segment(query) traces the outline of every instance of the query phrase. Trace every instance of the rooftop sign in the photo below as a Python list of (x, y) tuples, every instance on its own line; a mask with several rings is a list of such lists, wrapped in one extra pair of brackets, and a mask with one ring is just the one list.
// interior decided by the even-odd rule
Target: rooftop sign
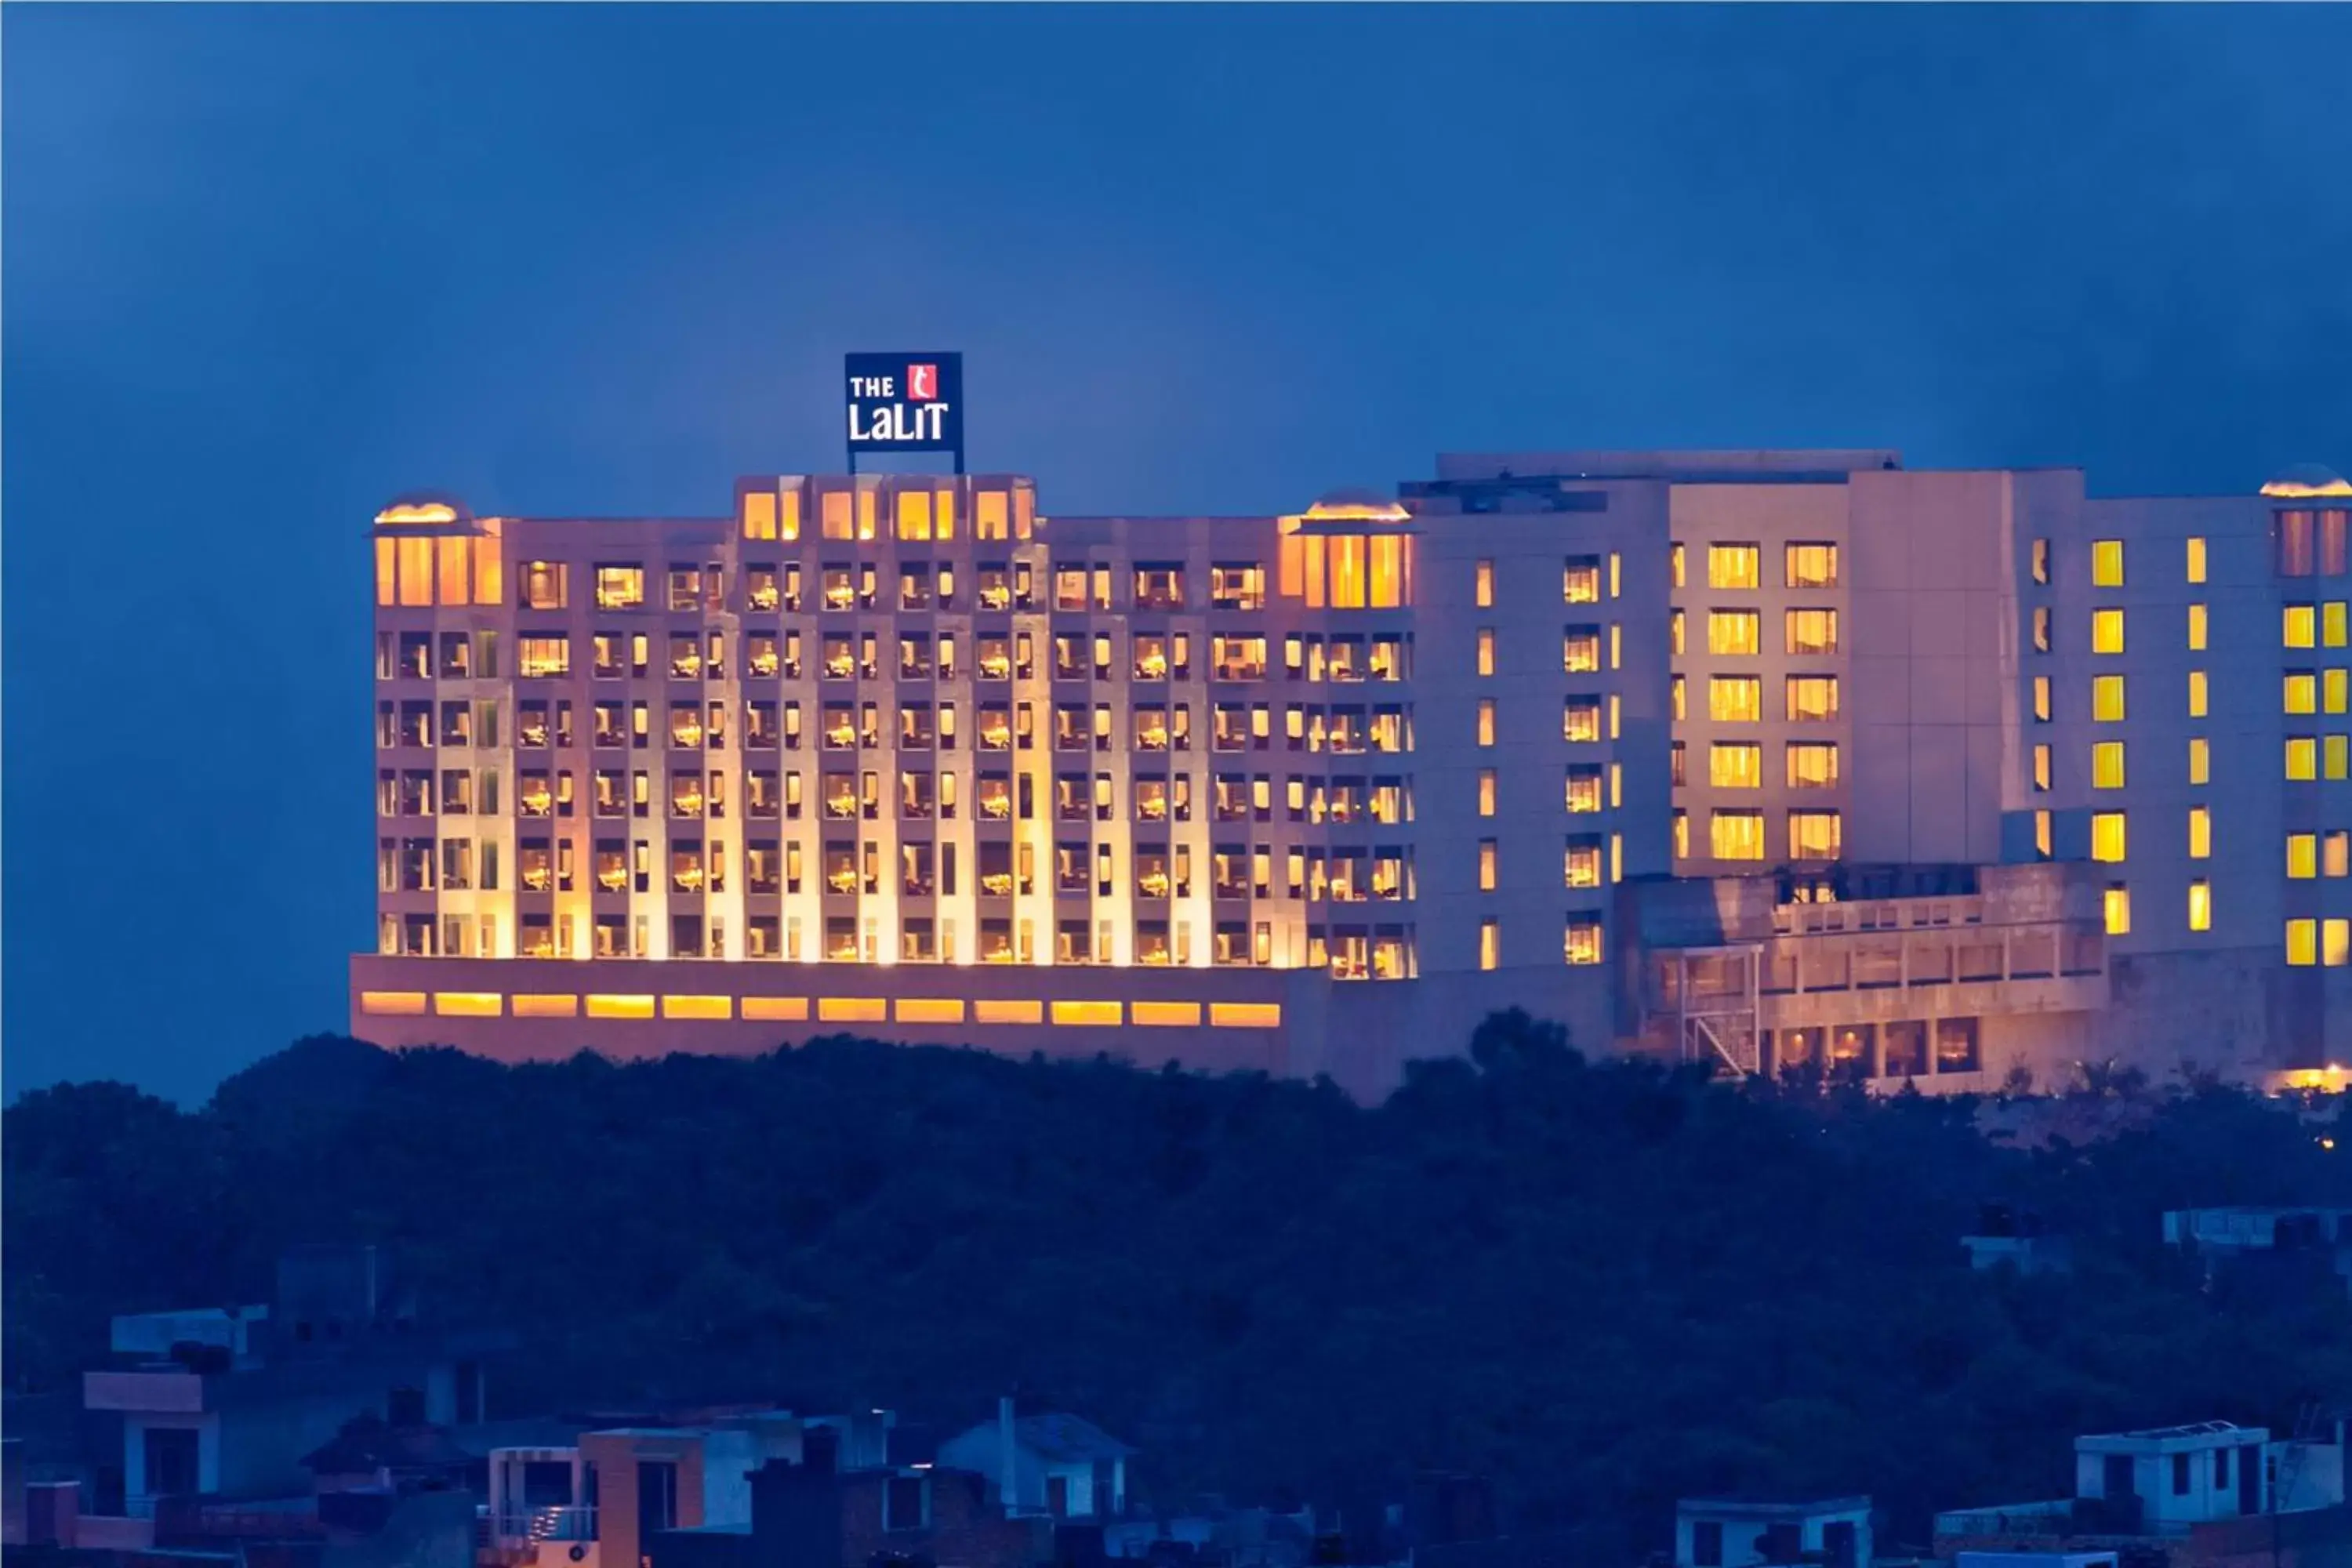
[(964, 461), (961, 353), (851, 353), (845, 356), (847, 447), (852, 472), (860, 453), (949, 452), (954, 456), (957, 473), (962, 472)]

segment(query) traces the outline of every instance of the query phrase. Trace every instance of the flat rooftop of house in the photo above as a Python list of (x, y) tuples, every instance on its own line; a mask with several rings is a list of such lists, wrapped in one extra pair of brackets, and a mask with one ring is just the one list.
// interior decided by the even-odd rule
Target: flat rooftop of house
[(2174, 1447), (2199, 1447), (2219, 1446), (2214, 1439), (2226, 1437), (2237, 1442), (2266, 1442), (2270, 1435), (2266, 1427), (2246, 1427), (2226, 1421), (2213, 1420), (2164, 1427), (2100, 1435), (2085, 1435), (2076, 1438), (2076, 1451), (2095, 1453), (2140, 1451), (2153, 1445), (2160, 1449)]
[(1856, 470), (1900, 469), (1901, 452), (1892, 449), (1597, 450), (1500, 453), (1439, 453), (1436, 462), (1439, 480), (1471, 482), (1514, 478), (1651, 479), (1722, 482), (1833, 482)]
[(1082, 1417), (1067, 1413), (1043, 1413), (1015, 1418), (1016, 1439), (1051, 1462), (1077, 1462), (1124, 1458), (1134, 1454), (1137, 1450), (1113, 1437)]
[(1793, 1520), (1825, 1514), (1866, 1511), (1872, 1506), (1868, 1495), (1855, 1495), (1802, 1501), (1738, 1499), (1685, 1499), (1676, 1501), (1677, 1515), (1704, 1515), (1728, 1519)]

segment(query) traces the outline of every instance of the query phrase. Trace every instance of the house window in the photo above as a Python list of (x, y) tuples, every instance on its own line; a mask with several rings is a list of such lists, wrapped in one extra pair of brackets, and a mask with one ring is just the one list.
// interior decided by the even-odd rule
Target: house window
[(884, 1530), (893, 1531), (922, 1529), (929, 1524), (929, 1479), (920, 1476), (890, 1478), (887, 1485), (884, 1500)]
[(1692, 1562), (1695, 1568), (1723, 1568), (1723, 1526), (1718, 1521), (1694, 1521), (1692, 1536)]

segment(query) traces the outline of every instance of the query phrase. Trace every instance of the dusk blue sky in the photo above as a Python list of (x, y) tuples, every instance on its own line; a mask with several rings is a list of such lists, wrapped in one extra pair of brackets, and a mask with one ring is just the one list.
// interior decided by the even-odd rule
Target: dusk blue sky
[(853, 348), (961, 348), (974, 466), (1036, 475), (1046, 510), (1273, 511), (1331, 488), (1423, 475), (1441, 447), (1893, 445), (1915, 466), (2084, 465), (2096, 492), (2243, 492), (2292, 461), (2352, 468), (2352, 122), (2340, 92), (2352, 8), (997, 8), (8, 6), (0, 17), (0, 374), (5, 374), (5, 1073), (9, 1094), (62, 1078), (121, 1077), (184, 1099), (300, 1035), (343, 1026), (345, 954), (373, 941), (367, 519), (395, 491), (446, 488), (483, 511), (721, 513), (737, 474), (837, 468), (839, 356)]

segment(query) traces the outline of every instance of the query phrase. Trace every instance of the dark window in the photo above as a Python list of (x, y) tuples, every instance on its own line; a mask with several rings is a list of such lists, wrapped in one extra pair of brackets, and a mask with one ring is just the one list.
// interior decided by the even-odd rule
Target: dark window
[(652, 1533), (675, 1528), (677, 1521), (677, 1465), (670, 1461), (639, 1461), (636, 1468), (638, 1536), (641, 1552), (648, 1544)]
[(396, 1427), (423, 1426), (427, 1419), (425, 1391), (415, 1387), (394, 1387), (388, 1392), (386, 1421), (388, 1425)]
[(1763, 1562), (1771, 1564), (1792, 1564), (1798, 1562), (1802, 1552), (1801, 1530), (1797, 1524), (1784, 1522), (1777, 1522), (1767, 1526), (1762, 1542)]
[(1692, 1557), (1694, 1568), (1721, 1568), (1723, 1561), (1723, 1527), (1719, 1521), (1703, 1521), (1693, 1523)]
[(2186, 1495), (2190, 1489), (2191, 1474), (2191, 1457), (2187, 1453), (2179, 1453), (2172, 1456), (2172, 1466), (2171, 1489), (2174, 1495)]
[(2224, 1447), (2214, 1450), (2212, 1484), (2217, 1489), (2227, 1489), (2231, 1484), (2231, 1448)]
[(1857, 1532), (1854, 1524), (1849, 1521), (1835, 1521), (1825, 1524), (1823, 1531), (1823, 1556), (1828, 1568), (1855, 1568)]
[(151, 1496), (176, 1496), (195, 1494), (199, 1490), (198, 1433), (190, 1428), (149, 1427), (144, 1431), (144, 1494)]
[(927, 1481), (921, 1477), (895, 1477), (888, 1481), (885, 1498), (884, 1528), (888, 1531), (919, 1530), (928, 1524)]
[(1046, 1488), (1048, 1510), (1054, 1518), (1067, 1518), (1069, 1513), (1068, 1479), (1066, 1476), (1055, 1475), (1047, 1477)]

